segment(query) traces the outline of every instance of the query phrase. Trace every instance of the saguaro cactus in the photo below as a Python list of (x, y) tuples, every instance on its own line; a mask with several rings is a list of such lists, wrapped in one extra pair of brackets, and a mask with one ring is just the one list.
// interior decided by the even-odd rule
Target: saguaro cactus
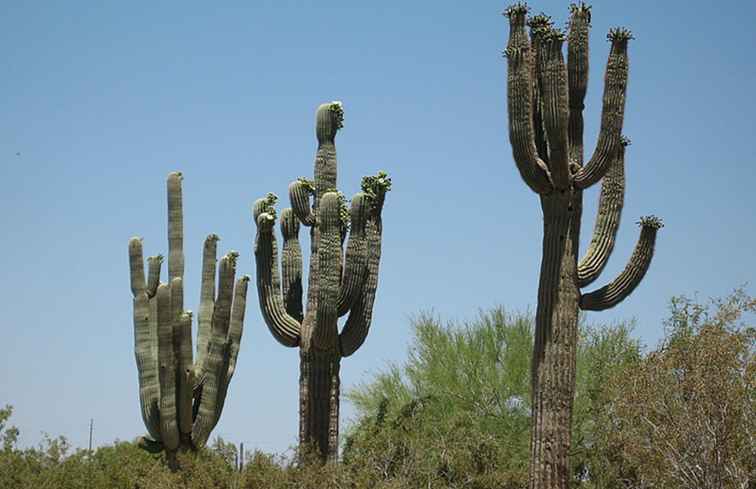
[(153, 451), (165, 451), (174, 464), (176, 450), (193, 450), (205, 445), (212, 430), (218, 422), (226, 398), (227, 390), (235, 369), (242, 333), (249, 276), (243, 276), (234, 283), (238, 253), (233, 250), (220, 259), (217, 289), (215, 284), (217, 235), (211, 233), (204, 242), (196, 360), (192, 358), (192, 312), (184, 310), (183, 285), (184, 266), (183, 243), (182, 174), (174, 171), (167, 178), (169, 251), (168, 260), (169, 283), (160, 283), (160, 270), (163, 257), (159, 255), (148, 258), (148, 275), (145, 281), (142, 244), (142, 238), (131, 238), (129, 242), (129, 256), (134, 307), (135, 352), (139, 378), (140, 400), (143, 419), (149, 435), (140, 441), (143, 448)]
[[(370, 327), (377, 284), (382, 232), (381, 214), (386, 191), (390, 190), (391, 180), (384, 172), (362, 179), (362, 191), (354, 195), (349, 212), (342, 195), (336, 191), (337, 173), (335, 137), (343, 122), (343, 109), (339, 101), (320, 105), (316, 114), (316, 132), (318, 147), (315, 159), (314, 182), (300, 177), (289, 185), (289, 195), (292, 207), (283, 210), (280, 217), (280, 226), (284, 242), (282, 250), (282, 282), (279, 276), (276, 238), (272, 228), (277, 217), (274, 207), (277, 197), (271, 194), (255, 202), (253, 212), (257, 228), (255, 247), (258, 293), (263, 317), (275, 339), (285, 346), (300, 348), (300, 377), (299, 436), (301, 449), (315, 448), (323, 460), (335, 460), (338, 452), (339, 390), (339, 372), (341, 358), (353, 354), (363, 343)], [(300, 224), (310, 227), (311, 249), (306, 312), (302, 303), (302, 254), (298, 238)], [(342, 331), (338, 330), (337, 319), (350, 313)], [(348, 230), (349, 236), (345, 254), (343, 246)]]
[[(611, 47), (606, 70), (600, 133), (595, 151), (586, 164), (583, 159), (583, 111), (588, 75), (588, 41), (591, 13), (586, 4), (572, 5), (567, 38), (567, 64), (561, 51), (566, 34), (553, 27), (549, 17), (540, 14), (527, 20), (527, 5), (519, 2), (506, 10), (510, 25), (509, 39), (505, 54), (508, 59), (508, 93), (509, 135), (515, 162), (524, 181), (540, 198), (544, 219), (543, 253), (540, 276), (532, 373), (532, 422), (530, 488), (566, 488), (569, 480), (568, 452), (570, 445), (570, 427), (575, 385), (575, 363), (578, 310), (602, 310), (615, 306), (632, 292), (642, 279), (651, 262), (657, 232), (662, 223), (656, 216), (640, 218), (641, 234), (635, 250), (623, 272), (611, 283), (593, 292), (581, 293), (581, 289), (594, 281), (603, 269), (613, 249), (624, 199), (624, 158), (628, 141), (622, 134), (628, 71), (628, 42), (632, 37), (628, 30), (621, 28), (611, 29), (608, 35)], [(578, 251), (583, 191), (601, 180), (602, 184), (597, 217), (590, 245), (584, 257), (578, 261)]]

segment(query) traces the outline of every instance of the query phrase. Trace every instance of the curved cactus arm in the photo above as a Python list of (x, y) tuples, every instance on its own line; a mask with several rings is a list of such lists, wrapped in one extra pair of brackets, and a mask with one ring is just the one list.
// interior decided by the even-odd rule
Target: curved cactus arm
[(573, 4), (569, 7), (571, 12), (569, 24), (567, 64), (568, 76), (569, 106), (569, 125), (568, 129), (569, 145), (569, 160), (580, 165), (583, 163), (583, 117), (584, 101), (587, 89), (589, 68), (589, 33), (591, 18), (591, 7), (582, 2), (578, 4)]
[(257, 233), (255, 241), (255, 252), (258, 296), (263, 317), (270, 331), (276, 340), (284, 346), (293, 347), (299, 345), (300, 335), (300, 323), (287, 313), (282, 301), (277, 258), (277, 243), (272, 229), (275, 218), (274, 209), (269, 212), (260, 213), (256, 219), (257, 227)]
[(201, 378), (202, 367), (207, 356), (208, 347), (211, 334), (212, 320), (215, 302), (215, 279), (217, 260), (217, 243), (220, 238), (215, 234), (211, 234), (206, 237), (203, 247), (202, 267), (200, 300), (198, 320), (198, 328), (196, 354), (196, 364), (195, 374), (201, 374), (196, 376), (195, 381), (200, 382)]
[(611, 42), (611, 48), (606, 68), (601, 123), (597, 144), (592, 157), (584, 167), (580, 168), (574, 177), (574, 184), (579, 189), (586, 189), (600, 180), (608, 170), (613, 160), (613, 156), (621, 143), (629, 65), (627, 45), (632, 36), (629, 31), (623, 28), (611, 29), (607, 37)]
[(302, 297), (303, 293), (302, 274), (302, 253), (299, 238), (300, 223), (292, 208), (286, 208), (281, 212), (280, 225), (283, 241), (281, 264), (282, 268), (282, 291), (283, 299), (287, 313), (300, 323), (303, 318), (303, 308)]
[(544, 194), (550, 192), (552, 188), (551, 179), (546, 164), (538, 155), (535, 142), (533, 116), (534, 112), (533, 58), (525, 28), (527, 8), (524, 4), (516, 4), (505, 11), (510, 23), (510, 35), (505, 55), (508, 60), (508, 80), (507, 89), (509, 124), (509, 134), (515, 162), (523, 180), (535, 193)]
[(538, 156), (542, 159), (546, 167), (548, 167), (548, 145), (546, 139), (543, 123), (542, 98), (538, 85), (538, 80), (536, 68), (540, 64), (542, 51), (540, 48), (539, 36), (543, 33), (546, 28), (553, 27), (553, 23), (550, 17), (544, 14), (539, 14), (530, 18), (527, 23), (530, 28), (530, 33), (531, 67), (530, 74), (533, 100), (532, 104), (533, 110), (533, 120), (534, 138)]
[(158, 406), (159, 394), (158, 365), (156, 351), (153, 346), (153, 336), (150, 326), (150, 303), (146, 289), (144, 272), (142, 242), (142, 238), (132, 238), (129, 242), (129, 256), (131, 275), (131, 287), (133, 295), (133, 308), (135, 355), (138, 373), (140, 402), (142, 417), (149, 435), (156, 440), (160, 440), (159, 410)]
[(300, 177), (289, 185), (288, 189), (290, 202), (294, 213), (303, 224), (308, 227), (314, 225), (315, 219), (311, 208), (310, 197), (315, 191), (314, 183), (304, 177)]
[(568, 159), (568, 124), (569, 118), (568, 95), (567, 72), (562, 51), (562, 45), (564, 41), (564, 34), (559, 30), (553, 27), (545, 27), (538, 37), (539, 61), (536, 70), (543, 97), (542, 106), (543, 120), (549, 151), (549, 158), (547, 163), (554, 186), (561, 189), (568, 187), (570, 179)]
[(229, 327), (224, 353), (216, 412), (216, 416), (215, 425), (219, 421), (226, 399), (229, 385), (235, 371), (241, 339), (243, 331), (243, 324), (246, 306), (246, 299), (248, 284), (250, 277), (246, 275), (237, 280), (234, 290), (234, 295)]
[(220, 382), (225, 379), (225, 374), (222, 370), (231, 313), (237, 253), (232, 251), (226, 254), (220, 261), (219, 267), (218, 290), (212, 321), (211, 335), (207, 358), (203, 367), (203, 378), (202, 393), (199, 408), (193, 426), (191, 437), (192, 441), (197, 448), (205, 445), (218, 419), (217, 413)]
[(167, 182), (168, 214), (168, 236), (169, 246), (168, 265), (169, 279), (172, 280), (177, 277), (184, 277), (183, 232), (182, 186), (183, 175), (179, 172), (173, 172), (168, 175)]
[(615, 157), (614, 162), (602, 180), (602, 184), (597, 213), (591, 241), (584, 257), (580, 260), (577, 271), (578, 279), (578, 286), (582, 288), (590, 284), (599, 276), (609, 259), (615, 244), (616, 234), (620, 224), (622, 210), (624, 202), (625, 182), (624, 161), (625, 147), (630, 141), (623, 137), (622, 143)]
[(147, 437), (142, 436), (137, 439), (136, 443), (138, 447), (150, 453), (157, 454), (161, 453), (164, 448), (161, 442)]
[(368, 251), (366, 231), (366, 224), (370, 207), (369, 200), (364, 192), (359, 192), (352, 199), (350, 211), (350, 220), (351, 224), (344, 262), (344, 268), (338, 300), (338, 317), (345, 315), (350, 309), (358, 297), (366, 276)]
[(158, 374), (160, 386), (160, 439), (167, 451), (172, 451), (177, 449), (179, 441), (176, 406), (176, 368), (173, 341), (173, 321), (171, 317), (170, 294), (170, 286), (162, 283), (158, 288), (156, 297), (157, 307), (158, 347), (158, 357), (159, 367)]
[(382, 210), (385, 199), (385, 193), (391, 190), (391, 179), (385, 172), (379, 172), (375, 177), (363, 177), (362, 190), (369, 197), (370, 209), (366, 227), (368, 258), (366, 276), (359, 295), (352, 308), (346, 323), (339, 336), (339, 346), (342, 357), (347, 357), (354, 353), (364, 342), (368, 334), (372, 319), (372, 312), (377, 288), (379, 267), (381, 254), (382, 226)]
[(319, 275), (319, 282), (317, 304), (317, 311), (312, 336), (313, 344), (323, 349), (334, 342), (337, 334), (338, 304), (341, 266), (341, 229), (340, 200), (337, 192), (331, 191), (322, 195), (319, 210), (318, 224), (320, 232), (320, 241), (317, 253)]
[(661, 220), (653, 216), (641, 218), (639, 222), (642, 228), (639, 240), (629, 262), (619, 276), (609, 284), (595, 291), (581, 296), (580, 303), (580, 308), (584, 310), (598, 311), (608, 309), (615, 306), (627, 297), (637, 286), (642, 280), (650, 265), (653, 255), (657, 232), (662, 226)]

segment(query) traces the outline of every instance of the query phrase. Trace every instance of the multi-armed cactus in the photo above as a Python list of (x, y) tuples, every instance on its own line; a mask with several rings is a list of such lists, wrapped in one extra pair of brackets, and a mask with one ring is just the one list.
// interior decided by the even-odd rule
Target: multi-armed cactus
[[(258, 295), (264, 319), (274, 337), (284, 346), (300, 348), (300, 447), (304, 449), (315, 448), (322, 460), (335, 460), (338, 452), (339, 390), (339, 371), (341, 358), (353, 354), (363, 343), (370, 327), (377, 283), (381, 246), (382, 225), (381, 214), (386, 191), (390, 189), (391, 179), (384, 173), (362, 179), (362, 191), (355, 195), (348, 211), (343, 195), (336, 190), (337, 172), (335, 137), (343, 122), (343, 110), (339, 101), (320, 105), (316, 114), (316, 134), (318, 142), (313, 181), (301, 178), (289, 184), (289, 195), (292, 207), (281, 211), (280, 226), (284, 242), (282, 250), (282, 281), (279, 277), (276, 240), (273, 228), (276, 218), (274, 193), (256, 201), (252, 212), (258, 229), (255, 244)], [(302, 302), (302, 253), (298, 239), (300, 222), (310, 228), (311, 250), (306, 311)], [(338, 330), (337, 319), (349, 312), (348, 318), (342, 330)], [(349, 236), (345, 254), (343, 246), (348, 230)]]
[(148, 258), (148, 273), (145, 281), (142, 240), (136, 237), (129, 240), (129, 256), (134, 310), (135, 350), (138, 372), (142, 415), (149, 437), (142, 438), (142, 446), (152, 451), (164, 450), (174, 464), (177, 450), (194, 450), (204, 445), (220, 417), (230, 381), (235, 369), (243, 325), (249, 277), (243, 276), (234, 283), (238, 253), (231, 251), (220, 259), (217, 292), (215, 284), (217, 235), (209, 234), (204, 243), (198, 328), (197, 359), (192, 358), (192, 312), (184, 310), (183, 285), (184, 266), (183, 243), (182, 174), (175, 171), (167, 178), (169, 255), (168, 260), (169, 283), (160, 283), (160, 270), (163, 257), (159, 255)]
[[(632, 35), (624, 28), (611, 29), (608, 35), (611, 45), (606, 71), (600, 132), (595, 151), (586, 164), (583, 158), (583, 112), (588, 74), (588, 38), (590, 23), (590, 6), (572, 4), (567, 41), (567, 63), (561, 51), (566, 34), (553, 27), (549, 17), (540, 15), (527, 19), (528, 6), (519, 2), (506, 10), (510, 25), (509, 41), (505, 54), (508, 59), (508, 94), (509, 134), (515, 162), (525, 183), (540, 196), (544, 220), (543, 253), (539, 286), (532, 374), (532, 422), (530, 488), (565, 488), (569, 482), (568, 456), (572, 407), (575, 387), (575, 363), (578, 310), (602, 310), (615, 306), (634, 290), (649, 267), (661, 221), (654, 217), (642, 218), (640, 239), (627, 266), (613, 282), (593, 292), (581, 293), (580, 289), (592, 283), (603, 269), (613, 249), (624, 199), (624, 155), (628, 141), (622, 134), (628, 67), (627, 45)], [(578, 251), (583, 191), (601, 180), (602, 184), (597, 217), (591, 242), (585, 256), (578, 261)]]

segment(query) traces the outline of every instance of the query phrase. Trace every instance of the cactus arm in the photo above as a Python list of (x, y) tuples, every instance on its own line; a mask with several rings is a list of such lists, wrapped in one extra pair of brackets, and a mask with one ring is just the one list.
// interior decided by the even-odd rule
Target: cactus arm
[(317, 255), (319, 275), (319, 283), (317, 305), (317, 312), (312, 337), (314, 345), (324, 350), (335, 341), (338, 333), (337, 326), (341, 252), (340, 239), (340, 231), (341, 225), (339, 195), (335, 192), (327, 192), (322, 195), (319, 210), (318, 224), (320, 231), (320, 243)]
[(653, 256), (655, 243), (658, 229), (662, 227), (661, 219), (651, 216), (642, 218), (639, 222), (642, 228), (639, 240), (627, 265), (617, 278), (607, 285), (595, 291), (582, 295), (580, 301), (580, 308), (584, 310), (599, 311), (611, 308), (618, 304), (632, 292), (642, 280), (650, 265)]
[(611, 48), (606, 69), (600, 131), (596, 148), (589, 162), (574, 175), (574, 184), (579, 189), (586, 189), (600, 180), (608, 170), (613, 160), (614, 155), (621, 142), (628, 75), (628, 58), (627, 45), (632, 36), (628, 30), (621, 28), (611, 29), (608, 36), (611, 42)]
[(569, 187), (568, 142), (568, 125), (569, 117), (567, 72), (562, 51), (564, 36), (562, 32), (552, 27), (548, 27), (538, 36), (540, 57), (536, 70), (539, 83), (542, 88), (543, 100), (542, 104), (543, 120), (549, 151), (548, 167), (555, 187), (562, 189)]
[(302, 275), (302, 253), (299, 238), (300, 222), (291, 207), (281, 211), (280, 225), (283, 241), (281, 264), (282, 268), (282, 296), (287, 313), (300, 323), (303, 318), (303, 309), (302, 296), (303, 292)]
[(382, 228), (382, 210), (385, 199), (385, 193), (391, 189), (391, 179), (384, 172), (379, 172), (375, 177), (363, 177), (362, 189), (369, 198), (370, 206), (369, 216), (366, 226), (368, 257), (366, 276), (358, 298), (353, 306), (345, 325), (339, 336), (339, 344), (341, 355), (345, 357), (352, 355), (364, 342), (368, 334), (372, 319), (372, 313), (377, 287), (379, 266), (381, 254)]
[(534, 137), (537, 153), (548, 168), (548, 147), (544, 130), (543, 122), (542, 97), (538, 85), (538, 78), (536, 68), (539, 64), (541, 59), (541, 53), (539, 37), (544, 28), (553, 26), (551, 18), (543, 14), (539, 14), (529, 19), (527, 24), (530, 28), (530, 48), (532, 52), (530, 75), (532, 86), (533, 106), (533, 121)]
[(571, 12), (569, 24), (567, 65), (568, 73), (569, 105), (569, 125), (568, 129), (569, 145), (569, 160), (580, 165), (583, 163), (583, 117), (584, 101), (587, 89), (589, 68), (589, 31), (591, 19), (590, 7), (582, 2), (578, 4), (572, 4), (570, 8)]
[(170, 296), (170, 286), (162, 283), (158, 288), (156, 297), (157, 307), (159, 379), (160, 387), (160, 438), (167, 451), (173, 451), (177, 449), (179, 441), (176, 413), (176, 369), (173, 342), (173, 322), (171, 317)]
[(155, 296), (160, 282), (161, 267), (163, 259), (163, 255), (157, 255), (155, 256), (148, 257), (148, 276), (146, 290), (148, 297), (151, 298)]
[(216, 416), (215, 425), (219, 421), (226, 398), (231, 379), (235, 371), (243, 329), (243, 324), (246, 306), (246, 296), (250, 277), (246, 275), (237, 280), (234, 290), (234, 296), (228, 332), (224, 352), (223, 367), (220, 374), (221, 376), (216, 412)]
[(300, 323), (286, 312), (282, 301), (277, 259), (277, 246), (275, 236), (272, 230), (275, 217), (268, 212), (260, 214), (257, 218), (257, 235), (255, 241), (255, 253), (257, 276), (257, 287), (261, 311), (266, 324), (275, 339), (285, 346), (294, 347), (299, 344), (300, 336)]
[[(209, 341), (211, 335), (212, 319), (214, 307), (215, 287), (215, 279), (217, 260), (217, 243), (220, 238), (215, 234), (209, 234), (204, 242), (203, 250), (200, 299), (196, 355), (196, 372), (201, 372), (207, 353)], [(199, 376), (196, 380), (200, 380)]]
[(169, 279), (172, 280), (177, 277), (184, 277), (183, 232), (182, 188), (181, 183), (183, 178), (181, 172), (173, 172), (168, 175), (167, 182), (168, 212), (168, 232), (169, 250), (168, 263)]
[(232, 302), (237, 253), (229, 252), (220, 261), (219, 268), (218, 291), (212, 321), (212, 326), (210, 342), (207, 359), (204, 365), (203, 374), (204, 379), (200, 404), (193, 426), (191, 437), (192, 441), (197, 448), (205, 445), (218, 419), (217, 413), (220, 382), (225, 379), (225, 374), (222, 370), (224, 362), (224, 354), (226, 347), (226, 338), (228, 333)]
[(340, 317), (346, 314), (358, 298), (361, 289), (366, 275), (368, 253), (367, 238), (365, 229), (370, 205), (365, 192), (359, 192), (353, 197), (350, 210), (351, 220), (351, 226), (345, 256), (345, 262), (338, 301), (338, 313)]
[(289, 196), (293, 211), (299, 219), (301, 223), (308, 227), (313, 225), (315, 221), (310, 204), (310, 195), (314, 193), (314, 187), (312, 183), (303, 177), (292, 182), (288, 188)]
[(510, 26), (510, 36), (505, 54), (508, 60), (508, 80), (507, 89), (509, 124), (509, 136), (513, 151), (514, 160), (523, 180), (535, 193), (544, 194), (550, 192), (552, 187), (546, 164), (538, 155), (535, 140), (533, 124), (533, 108), (534, 104), (532, 70), (532, 55), (525, 29), (525, 20), (527, 9), (522, 3), (508, 9), (505, 13), (509, 18)]
[(191, 311), (182, 312), (178, 316), (177, 326), (174, 332), (178, 340), (177, 365), (177, 379), (178, 385), (177, 400), (179, 432), (183, 435), (191, 435), (193, 419), (193, 401), (194, 373), (192, 359), (192, 315)]
[(582, 288), (590, 284), (599, 276), (609, 259), (615, 244), (616, 234), (620, 224), (622, 210), (624, 202), (625, 182), (624, 161), (625, 147), (630, 141), (623, 137), (622, 143), (615, 158), (615, 160), (602, 180), (601, 190), (596, 218), (591, 241), (584, 257), (580, 260), (577, 271), (578, 277), (578, 286)]
[(152, 439), (143, 436), (138, 438), (137, 442), (137, 446), (142, 449), (150, 453), (157, 454), (163, 451), (164, 448), (162, 443), (153, 439)]
[(157, 403), (159, 394), (159, 387), (157, 369), (157, 360), (152, 347), (152, 335), (150, 329), (150, 306), (145, 283), (142, 244), (141, 238), (132, 238), (129, 242), (129, 256), (131, 275), (131, 287), (133, 295), (133, 308), (135, 355), (138, 373), (140, 401), (142, 415), (145, 426), (150, 436), (155, 440), (160, 440), (159, 411)]

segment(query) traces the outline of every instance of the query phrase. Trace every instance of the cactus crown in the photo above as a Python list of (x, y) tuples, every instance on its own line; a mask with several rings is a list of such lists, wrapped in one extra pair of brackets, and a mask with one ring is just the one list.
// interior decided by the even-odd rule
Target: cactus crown
[(542, 40), (549, 43), (561, 43), (567, 38), (563, 30), (555, 27), (550, 24), (544, 26), (533, 29), (534, 34)]
[(591, 6), (586, 4), (585, 2), (581, 2), (578, 4), (574, 3), (570, 4), (570, 12), (572, 16), (577, 17), (581, 17), (589, 25), (591, 21)]
[(612, 42), (626, 42), (629, 40), (635, 39), (629, 29), (622, 27), (615, 27), (610, 29), (607, 35), (607, 39)]
[(653, 215), (645, 216), (640, 218), (637, 222), (641, 227), (646, 228), (661, 229), (664, 225), (662, 219), (658, 217)]
[(240, 253), (234, 250), (230, 250), (226, 255), (231, 265), (235, 266)]
[(540, 32), (539, 29), (543, 29), (553, 27), (553, 22), (552, 18), (544, 13), (540, 13), (528, 19), (527, 25), (531, 28), (531, 32), (535, 34)]
[(374, 176), (366, 176), (362, 178), (361, 189), (369, 198), (373, 199), (391, 190), (391, 179), (386, 172), (380, 171)]
[(339, 101), (332, 101), (329, 108), (333, 116), (334, 120), (334, 124), (337, 129), (343, 128), (344, 112), (342, 103)]
[(522, 16), (526, 15), (529, 10), (529, 8), (525, 2), (516, 2), (508, 7), (504, 10), (503, 15), (510, 18), (514, 17), (518, 15), (522, 15)]
[(275, 204), (277, 203), (278, 197), (275, 193), (269, 192), (264, 198), (262, 203), (261, 212), (267, 213), (271, 216), (274, 221), (277, 215), (276, 213)]
[(303, 189), (307, 191), (310, 195), (314, 194), (315, 192), (314, 180), (309, 179), (303, 176), (296, 179), (302, 185)]

